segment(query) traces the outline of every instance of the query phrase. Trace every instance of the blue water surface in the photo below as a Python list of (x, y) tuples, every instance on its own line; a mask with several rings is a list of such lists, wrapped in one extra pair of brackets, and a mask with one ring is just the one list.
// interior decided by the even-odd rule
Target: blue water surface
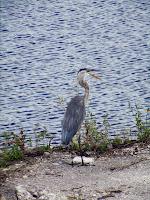
[[(55, 134), (58, 141), (60, 137), (61, 122), (66, 104), (69, 100), (79, 92), (80, 94), (84, 91), (77, 86), (76, 79), (77, 71), (81, 68), (87, 67), (96, 69), (102, 81), (96, 81), (88, 77), (90, 88), (90, 98), (88, 108), (96, 117), (98, 126), (101, 127), (104, 116), (108, 113), (108, 119), (111, 126), (110, 133), (114, 134), (122, 130), (134, 127), (133, 118), (129, 108), (129, 101), (133, 107), (136, 103), (144, 109), (148, 108), (150, 104), (150, 1), (146, 0), (142, 1), (138, 0), (79, 0), (33, 0), (29, 1), (25, 0), (1, 0), (1, 47), (0, 58), (1, 58), (0, 69), (0, 135), (5, 131), (18, 131), (23, 127), (26, 133), (30, 135), (38, 129), (47, 129), (49, 133)], [(63, 105), (61, 99), (65, 99)]]

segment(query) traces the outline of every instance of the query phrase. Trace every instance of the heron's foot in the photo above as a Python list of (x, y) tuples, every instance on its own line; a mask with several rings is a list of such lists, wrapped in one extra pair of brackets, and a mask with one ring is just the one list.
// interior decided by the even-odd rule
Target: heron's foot
[(81, 165), (84, 166), (84, 160), (82, 155), (81, 158)]
[(72, 160), (71, 165), (73, 168), (74, 164), (73, 159)]

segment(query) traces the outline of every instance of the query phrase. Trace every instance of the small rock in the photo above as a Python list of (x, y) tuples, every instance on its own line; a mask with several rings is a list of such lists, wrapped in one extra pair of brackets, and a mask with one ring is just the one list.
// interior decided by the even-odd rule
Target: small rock
[(55, 171), (51, 170), (45, 170), (45, 175), (55, 175), (57, 173)]
[(28, 178), (28, 176), (26, 175), (24, 175), (23, 178), (24, 179)]
[(42, 200), (68, 200), (68, 198), (61, 193), (56, 193), (58, 194), (52, 193), (49, 191), (45, 189), (45, 190), (39, 192), (39, 198), (37, 199)]
[(59, 166), (61, 164), (57, 163), (51, 163), (55, 166)]
[[(83, 161), (85, 165), (94, 165), (94, 158), (92, 157), (87, 157), (83, 156), (82, 159), (83, 157)], [(78, 156), (74, 157), (72, 161), (74, 165), (75, 164), (82, 164), (82, 161), (81, 156)]]
[(46, 157), (50, 157), (50, 153), (48, 152), (44, 152), (44, 156)]
[(110, 143), (111, 144), (107, 144), (109, 145), (107, 146), (109, 150), (113, 149), (113, 145)]
[(31, 194), (32, 196), (36, 198), (39, 197), (38, 191), (35, 190), (37, 189), (30, 187), (32, 188), (28, 190)]
[(39, 200), (56, 200), (56, 195), (52, 193), (48, 193), (50, 194), (40, 196)]
[(53, 171), (47, 170), (45, 171), (45, 175), (53, 175)]
[(25, 189), (22, 185), (18, 185), (17, 187), (16, 185), (16, 191), (18, 199), (19, 200), (34, 200), (37, 199), (33, 197), (26, 189), (26, 187)]
[(114, 197), (115, 195), (113, 193), (109, 192), (103, 192), (102, 196), (97, 199), (98, 200), (103, 200), (109, 197)]
[(1, 193), (0, 196), (0, 200), (6, 200), (6, 199)]

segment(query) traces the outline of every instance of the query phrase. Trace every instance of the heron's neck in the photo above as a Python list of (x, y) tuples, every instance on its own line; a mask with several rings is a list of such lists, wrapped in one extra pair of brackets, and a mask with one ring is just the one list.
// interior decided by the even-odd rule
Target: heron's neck
[(89, 86), (87, 82), (88, 81), (86, 81), (82, 78), (83, 79), (79, 79), (79, 82), (80, 86), (84, 88), (85, 89), (84, 98), (84, 103), (86, 104), (88, 100), (89, 96)]

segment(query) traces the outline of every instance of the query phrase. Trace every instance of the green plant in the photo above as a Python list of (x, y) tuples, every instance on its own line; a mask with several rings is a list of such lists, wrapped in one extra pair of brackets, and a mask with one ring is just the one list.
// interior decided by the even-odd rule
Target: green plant
[(7, 149), (3, 150), (0, 156), (0, 167), (4, 167), (8, 166), (10, 161), (21, 160), (23, 157), (24, 156), (22, 151), (19, 146), (18, 147), (15, 143), (10, 149)]
[(146, 120), (144, 120), (146, 121), (142, 120), (142, 115), (140, 111), (138, 110), (137, 109), (136, 118), (136, 122), (138, 129), (138, 140), (141, 142), (147, 142), (149, 141), (150, 143), (150, 120), (147, 120), (147, 116), (150, 110), (148, 109), (145, 111), (147, 112), (146, 116)]
[(19, 160), (23, 158), (23, 154), (19, 146), (15, 144), (16, 145), (14, 145), (9, 149), (4, 150), (3, 153), (2, 158), (3, 156), (3, 160), (8, 161)]
[(103, 119), (103, 126), (104, 130), (102, 131), (107, 135), (108, 135), (110, 126), (108, 119), (108, 114), (106, 114)]
[(10, 161), (19, 160), (23, 158), (24, 154), (25, 141), (25, 137), (22, 129), (18, 135), (13, 132), (4, 132), (3, 134), (4, 142), (4, 146), (2, 150), (2, 152), (0, 156), (0, 167), (4, 167), (8, 165)]
[(5, 148), (9, 147), (11, 143), (12, 138), (12, 134), (14, 133), (11, 132), (3, 132), (2, 135), (4, 141), (3, 144)]
[(125, 138), (127, 139), (124, 139), (123, 143), (126, 145), (132, 144), (132, 140), (129, 139), (129, 138)]
[(119, 145), (123, 144), (123, 142), (121, 138), (117, 136), (117, 137), (114, 138), (112, 142), (112, 144), (114, 147), (118, 147)]
[[(33, 131), (35, 138), (35, 146), (37, 147), (43, 145), (43, 146), (47, 143), (47, 139), (49, 138), (49, 136), (52, 136), (48, 133), (46, 127), (43, 127), (45, 128), (41, 131), (37, 132), (36, 129), (37, 128), (39, 128), (39, 125), (37, 124), (35, 129)], [(50, 137), (50, 141), (49, 139), (48, 144), (49, 146), (52, 139), (52, 137)]]
[(141, 142), (150, 142), (150, 128), (145, 128), (142, 132), (138, 133), (138, 140)]
[(139, 107), (136, 105), (135, 104), (135, 108), (134, 111), (131, 107), (131, 110), (134, 116), (135, 123), (137, 128), (137, 132), (138, 140), (141, 142), (150, 142), (150, 119), (149, 121), (147, 116), (149, 115), (150, 109), (147, 109), (146, 112), (146, 117), (147, 118), (143, 119), (145, 117), (142, 117), (142, 112), (141, 112)]
[(108, 147), (108, 145), (109, 143), (105, 141), (104, 141), (100, 143), (97, 147), (96, 151), (100, 153), (103, 153), (107, 151)]
[(23, 129), (21, 129), (19, 134), (17, 134), (13, 132), (4, 132), (2, 136), (3, 136), (4, 140), (4, 148), (6, 149), (14, 146), (15, 145), (19, 146), (22, 151), (23, 152), (24, 152), (25, 146), (25, 135), (23, 131)]
[(50, 151), (51, 149), (49, 145), (42, 145), (37, 147), (34, 149), (38, 152), (43, 153), (46, 151)]
[(79, 147), (79, 143), (77, 137), (74, 137), (71, 144), (71, 148), (72, 150), (76, 150), (79, 151), (80, 150)]
[(89, 149), (87, 150), (92, 150), (100, 152), (105, 152), (107, 150), (109, 142), (108, 137), (108, 128), (109, 122), (108, 124), (107, 115), (103, 122), (104, 130), (99, 131), (97, 128), (96, 121), (93, 117), (91, 114), (91, 116), (87, 121), (86, 119), (85, 126), (86, 133), (85, 140), (85, 145), (84, 143), (85, 148)]
[[(105, 127), (103, 131), (99, 131), (97, 128), (96, 121), (91, 113), (90, 113), (87, 118), (84, 125), (84, 133), (82, 134), (81, 143), (81, 149), (83, 152), (88, 151), (102, 152), (102, 153), (106, 151), (108, 147), (109, 142), (107, 134), (108, 134), (108, 126), (107, 128)], [(76, 135), (73, 139), (72, 141), (71, 148), (73, 150), (80, 151), (78, 139), (78, 135)], [(104, 124), (105, 124), (104, 126), (108, 125), (106, 118), (105, 119)]]
[(7, 167), (8, 165), (8, 163), (4, 160), (0, 158), (0, 168)]
[(30, 136), (26, 141), (27, 145), (30, 147), (32, 147), (32, 138)]

